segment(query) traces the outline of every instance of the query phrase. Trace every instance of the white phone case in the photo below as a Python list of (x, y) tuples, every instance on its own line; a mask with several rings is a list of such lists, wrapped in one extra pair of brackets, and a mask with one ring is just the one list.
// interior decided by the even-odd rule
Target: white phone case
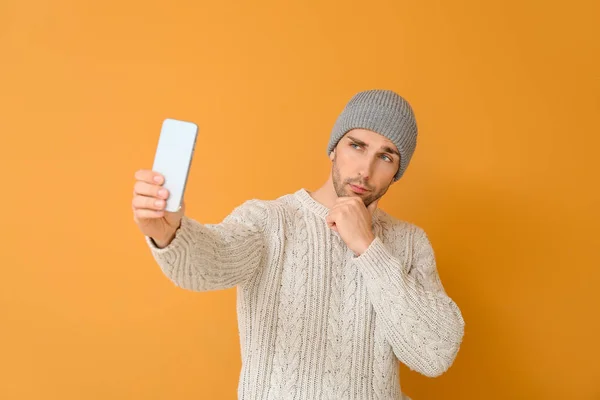
[(163, 175), (165, 179), (163, 185), (169, 192), (169, 196), (166, 202), (166, 211), (175, 212), (180, 209), (184, 194), (192, 160), (198, 131), (197, 125), (191, 122), (182, 121), (168, 118), (163, 121), (152, 170)]

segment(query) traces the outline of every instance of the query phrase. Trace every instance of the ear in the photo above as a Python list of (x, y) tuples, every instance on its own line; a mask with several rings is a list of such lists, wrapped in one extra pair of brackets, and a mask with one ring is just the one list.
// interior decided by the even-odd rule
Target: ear
[(329, 157), (332, 162), (335, 158), (335, 150), (336, 152), (335, 147), (331, 153), (330, 153)]

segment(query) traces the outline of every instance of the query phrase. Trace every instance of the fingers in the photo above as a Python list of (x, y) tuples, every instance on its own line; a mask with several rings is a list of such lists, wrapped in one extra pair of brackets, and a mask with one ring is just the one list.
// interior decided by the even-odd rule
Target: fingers
[(164, 177), (160, 173), (145, 169), (141, 169), (136, 171), (134, 175), (136, 180), (144, 182), (151, 184), (160, 184), (164, 183)]
[(151, 210), (147, 209), (134, 209), (134, 220), (137, 221), (140, 219), (160, 218), (164, 216), (164, 211)]
[(132, 202), (132, 207), (134, 211), (134, 218), (157, 218), (164, 216), (164, 210), (169, 193), (167, 189), (161, 186), (164, 180), (161, 175), (150, 170), (138, 170), (135, 174), (136, 181), (134, 185), (134, 190)]
[(155, 184), (148, 183), (143, 181), (137, 181), (134, 185), (134, 195), (140, 195), (145, 196), (154, 197), (158, 199), (167, 199), (169, 194), (167, 189)]
[(155, 210), (159, 211), (164, 209), (166, 202), (165, 200), (153, 197), (139, 195), (135, 195), (132, 201), (132, 205), (134, 209), (138, 209)]
[(366, 207), (362, 199), (357, 197), (341, 197), (337, 199), (335, 204), (330, 208), (330, 213), (335, 212), (339, 212), (344, 213), (351, 212), (357, 208), (355, 207)]
[(326, 221), (329, 228), (337, 232), (337, 226), (335, 222), (335, 216), (331, 214), (330, 214), (326, 216)]

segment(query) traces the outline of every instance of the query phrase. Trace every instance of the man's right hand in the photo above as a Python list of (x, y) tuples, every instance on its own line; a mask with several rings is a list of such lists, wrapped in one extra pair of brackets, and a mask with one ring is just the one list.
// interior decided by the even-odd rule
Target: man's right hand
[(134, 220), (143, 234), (152, 238), (159, 248), (166, 247), (173, 239), (177, 230), (180, 226), (181, 220), (184, 214), (185, 206), (183, 202), (179, 211), (175, 212), (169, 212), (164, 210), (169, 193), (167, 189), (162, 187), (164, 183), (164, 177), (160, 174), (151, 170), (142, 170), (135, 172), (135, 180), (132, 204)]

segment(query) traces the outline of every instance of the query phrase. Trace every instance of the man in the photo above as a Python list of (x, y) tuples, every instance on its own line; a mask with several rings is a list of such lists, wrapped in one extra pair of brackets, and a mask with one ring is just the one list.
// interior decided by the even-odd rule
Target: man
[(134, 216), (162, 272), (178, 286), (194, 291), (206, 291), (238, 287), (237, 307), (242, 359), (238, 395), (239, 399), (401, 399), (398, 359), (410, 368), (430, 377), (438, 376), (449, 368), (457, 355), (464, 331), (464, 322), (459, 308), (445, 292), (438, 275), (433, 250), (425, 232), (417, 226), (394, 218), (377, 207), (378, 201), (405, 172), (416, 146), (417, 128), (412, 108), (401, 96), (389, 90), (368, 90), (357, 94), (349, 101), (334, 125), (327, 149), (332, 165), (330, 176), (323, 186), (313, 192), (302, 189), (273, 200), (249, 200), (239, 206), (219, 224), (203, 225), (184, 215), (184, 206), (177, 214), (163, 211), (166, 196), (161, 175), (149, 170), (137, 171), (133, 202)]

